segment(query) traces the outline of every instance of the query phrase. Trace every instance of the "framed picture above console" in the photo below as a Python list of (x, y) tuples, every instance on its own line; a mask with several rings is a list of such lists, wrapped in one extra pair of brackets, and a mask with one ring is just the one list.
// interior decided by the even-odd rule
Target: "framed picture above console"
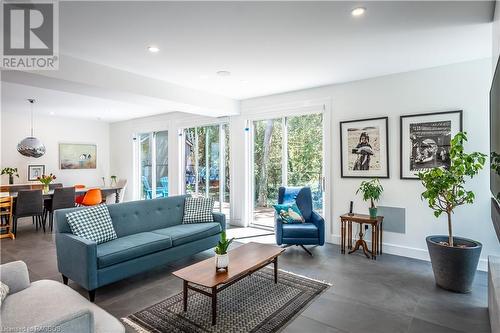
[(400, 175), (401, 179), (418, 179), (418, 173), (436, 167), (446, 167), (450, 165), (449, 153), (451, 140), (455, 134), (462, 131), (462, 110), (452, 111), (420, 114), (400, 116)]
[(389, 178), (389, 158), (388, 135), (388, 117), (375, 118), (347, 121), (340, 122), (341, 175), (344, 178)]
[(28, 181), (36, 181), (38, 177), (40, 177), (45, 174), (45, 165), (28, 165)]

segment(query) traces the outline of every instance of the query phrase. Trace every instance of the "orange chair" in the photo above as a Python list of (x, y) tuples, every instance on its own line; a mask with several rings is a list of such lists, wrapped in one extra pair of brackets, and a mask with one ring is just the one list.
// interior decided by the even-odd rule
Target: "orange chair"
[(81, 205), (86, 206), (93, 206), (102, 203), (102, 197), (101, 190), (99, 189), (89, 189), (86, 193), (82, 201)]
[[(78, 205), (82, 205), (83, 200), (85, 196), (86, 195), (80, 195), (75, 198), (75, 203)], [(81, 184), (75, 184), (74, 186), (76, 190), (78, 189), (82, 189), (86, 187), (85, 185)]]

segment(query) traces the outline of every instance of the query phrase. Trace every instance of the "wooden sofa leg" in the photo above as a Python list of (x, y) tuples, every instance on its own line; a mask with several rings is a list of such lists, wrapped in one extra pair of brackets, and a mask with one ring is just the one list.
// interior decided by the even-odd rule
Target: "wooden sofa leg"
[(89, 298), (90, 302), (94, 303), (95, 299), (95, 290), (90, 290), (89, 292), (88, 290), (89, 296)]
[(68, 285), (68, 277), (67, 277), (64, 275), (62, 275), (63, 283), (66, 285)]

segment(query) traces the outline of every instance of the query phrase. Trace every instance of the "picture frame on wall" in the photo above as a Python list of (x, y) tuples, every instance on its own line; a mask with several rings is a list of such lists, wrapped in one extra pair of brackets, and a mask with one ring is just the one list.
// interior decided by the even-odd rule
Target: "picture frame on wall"
[(437, 167), (448, 167), (450, 163), (449, 153), (450, 149), (450, 142), (454, 135), (463, 130), (463, 110), (458, 110), (454, 111), (449, 111), (400, 116), (400, 179), (418, 179), (418, 173)]
[(45, 174), (45, 165), (28, 165), (28, 181), (36, 181), (38, 177), (40, 177)]
[(389, 178), (389, 145), (388, 117), (373, 118), (340, 122), (341, 175), (342, 178)]
[(61, 170), (70, 169), (96, 169), (97, 165), (97, 144), (66, 143), (59, 143), (59, 164)]

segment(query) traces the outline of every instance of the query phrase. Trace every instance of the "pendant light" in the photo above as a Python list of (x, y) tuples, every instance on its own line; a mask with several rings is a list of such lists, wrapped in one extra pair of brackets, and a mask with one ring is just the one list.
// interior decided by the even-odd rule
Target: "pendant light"
[(20, 142), (18, 143), (17, 147), (17, 151), (24, 156), (37, 158), (43, 156), (47, 150), (43, 144), (38, 138), (34, 137), (34, 132), (33, 128), (34, 120), (33, 108), (35, 101), (34, 99), (27, 99), (30, 104), (31, 112), (31, 135), (25, 138)]

